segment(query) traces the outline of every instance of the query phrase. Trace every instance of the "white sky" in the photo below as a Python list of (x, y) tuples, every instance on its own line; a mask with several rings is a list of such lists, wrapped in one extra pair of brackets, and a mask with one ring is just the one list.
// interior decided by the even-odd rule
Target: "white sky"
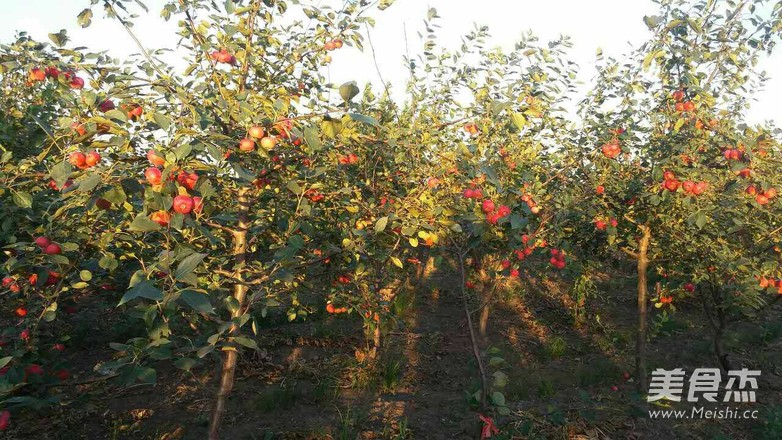
[[(486, 0), (479, 2), (472, 0), (397, 0), (391, 8), (375, 14), (377, 25), (370, 31), (383, 77), (397, 91), (401, 89), (407, 76), (402, 60), (405, 49), (404, 29), (406, 28), (410, 50), (414, 51), (421, 47), (418, 36), (428, 8), (435, 7), (440, 17), (439, 42), (453, 42), (453, 48), (460, 44), (460, 36), (472, 30), (474, 23), (488, 26), (492, 37), (489, 45), (510, 48), (522, 32), (530, 29), (543, 40), (553, 39), (562, 34), (570, 35), (575, 46), (572, 51), (572, 59), (581, 65), (580, 80), (589, 81), (594, 74), (593, 61), (597, 49), (601, 48), (606, 56), (620, 57), (645, 40), (650, 35), (641, 17), (656, 13), (656, 6), (649, 0)], [(93, 50), (107, 50), (113, 56), (122, 58), (138, 51), (119, 23), (104, 18), (102, 8), (96, 7), (92, 26), (82, 30), (76, 23), (76, 15), (89, 4), (89, 0), (0, 0), (0, 43), (10, 42), (17, 30), (26, 30), (36, 39), (48, 41), (47, 33), (67, 29), (73, 45), (86, 46)], [(782, 98), (782, 45), (771, 59), (765, 59), (761, 65), (772, 78), (765, 90), (757, 94), (755, 103), (748, 116), (749, 122), (758, 123), (769, 120), (782, 127), (782, 108), (774, 101)], [(368, 82), (380, 86), (368, 45), (365, 53), (346, 47), (332, 53), (334, 59), (329, 68), (329, 79), (337, 84), (353, 80), (361, 87)], [(135, 32), (147, 48), (175, 48), (175, 23), (165, 23), (158, 15), (164, 0), (143, 0), (152, 12), (136, 20)]]

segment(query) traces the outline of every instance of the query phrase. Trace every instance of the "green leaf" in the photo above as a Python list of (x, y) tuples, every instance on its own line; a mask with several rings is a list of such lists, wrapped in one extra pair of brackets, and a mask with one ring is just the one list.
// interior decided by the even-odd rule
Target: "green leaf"
[(499, 406), (505, 406), (506, 403), (504, 394), (498, 391), (494, 391), (491, 396), (491, 400), (494, 405)]
[(296, 181), (292, 180), (290, 180), (286, 186), (293, 194), (298, 195), (302, 194), (303, 191)]
[(401, 260), (399, 258), (395, 257), (391, 257), (391, 260), (394, 265), (400, 268), (403, 268), (403, 264)]
[(708, 220), (708, 218), (703, 211), (699, 211), (695, 221), (696, 226), (700, 229), (702, 229), (706, 224)]
[(13, 356), (8, 356), (6, 357), (0, 358), (0, 368), (2, 368), (9, 364), (13, 359)]
[(327, 137), (332, 138), (336, 137), (342, 130), (343, 125), (341, 120), (335, 120), (327, 118), (322, 121), (321, 126), (322, 131)]
[(127, 115), (123, 112), (120, 110), (116, 109), (108, 111), (104, 114), (106, 118), (107, 118), (114, 121), (118, 121), (123, 123), (127, 122)]
[(235, 8), (235, 6), (233, 0), (225, 0), (225, 10), (227, 14), (231, 14), (234, 12)]
[(192, 144), (188, 143), (185, 143), (176, 148), (174, 152), (175, 155), (178, 160), (181, 160), (187, 158), (191, 153), (193, 148)]
[(119, 303), (118, 307), (136, 298), (144, 298), (152, 300), (159, 301), (163, 299), (163, 294), (161, 290), (154, 286), (152, 282), (148, 280), (146, 280), (136, 284), (124, 294)]
[(93, 14), (90, 8), (86, 8), (78, 14), (77, 19), (77, 23), (83, 28), (90, 27), (91, 21)]
[(379, 123), (375, 118), (357, 113), (348, 113), (348, 114), (353, 120), (369, 125), (375, 126), (379, 126)]
[(108, 271), (112, 271), (118, 267), (119, 263), (112, 255), (107, 255), (102, 257), (99, 261), (99, 267)]
[(145, 232), (154, 231), (160, 229), (161, 225), (151, 220), (145, 215), (143, 213), (137, 215), (132, 222), (129, 229), (136, 232)]
[(32, 205), (32, 195), (26, 192), (13, 192), (13, 203), (22, 208), (30, 208)]
[(59, 47), (63, 47), (68, 41), (66, 30), (62, 29), (57, 33), (49, 33), (48, 36), (53, 43)]
[(395, 1), (396, 0), (381, 0), (379, 5), (378, 8), (380, 10), (384, 10), (390, 7)]
[(657, 16), (644, 16), (643, 19), (644, 23), (648, 26), (650, 30), (652, 30), (659, 25), (662, 19), (661, 17)]
[(512, 122), (516, 125), (516, 126), (519, 130), (523, 130), (527, 123), (525, 116), (521, 113), (516, 112), (511, 115)]
[(681, 119), (678, 119), (674, 126), (674, 131), (677, 132), (681, 129), (685, 122), (686, 122), (684, 118), (679, 118)]
[(89, 192), (93, 190), (101, 181), (101, 177), (98, 173), (93, 173), (84, 179), (80, 182), (78, 187), (78, 191), (83, 192)]
[(339, 93), (342, 98), (345, 102), (348, 102), (358, 95), (360, 91), (355, 81), (351, 81), (344, 84), (339, 87)]
[(494, 387), (498, 388), (502, 388), (506, 386), (508, 382), (508, 377), (504, 372), (500, 371), (497, 371), (493, 373), (493, 383)]
[(175, 277), (178, 281), (182, 279), (193, 271), (203, 260), (207, 254), (199, 253), (193, 253), (184, 258), (179, 264), (175, 272)]
[(311, 127), (304, 128), (304, 138), (306, 142), (313, 151), (319, 151), (322, 147), (317, 130)]
[(245, 337), (239, 336), (233, 338), (234, 342), (235, 342), (243, 346), (256, 350), (259, 348), (256, 341), (252, 339)]
[(162, 129), (166, 131), (168, 130), (172, 123), (171, 119), (165, 115), (160, 113), (155, 112), (153, 115), (153, 118), (156, 124)]
[(375, 233), (380, 233), (384, 231), (387, 226), (389, 220), (387, 216), (386, 216), (377, 220), (374, 227)]
[(180, 358), (173, 363), (176, 367), (185, 371), (189, 371), (197, 364), (197, 360), (196, 359), (188, 358)]
[(148, 384), (152, 384), (156, 383), (156, 370), (152, 368), (135, 366), (134, 369), (134, 374), (136, 378), (139, 382)]
[(180, 297), (184, 302), (195, 310), (202, 313), (211, 314), (215, 311), (214, 310), (209, 300), (209, 295), (198, 291), (188, 289), (180, 292)]
[(125, 193), (121, 188), (115, 187), (104, 193), (102, 197), (113, 204), (117, 206), (121, 206), (126, 201), (127, 197)]
[(81, 270), (79, 274), (81, 280), (86, 282), (91, 280), (92, 278), (92, 273), (88, 270)]
[(224, 298), (223, 302), (225, 303), (226, 308), (229, 312), (233, 313), (239, 310), (240, 306), (240, 305), (237, 299), (232, 296), (229, 296)]
[(55, 182), (60, 189), (64, 186), (72, 171), (72, 167), (70, 163), (65, 161), (56, 165), (51, 169), (50, 176)]

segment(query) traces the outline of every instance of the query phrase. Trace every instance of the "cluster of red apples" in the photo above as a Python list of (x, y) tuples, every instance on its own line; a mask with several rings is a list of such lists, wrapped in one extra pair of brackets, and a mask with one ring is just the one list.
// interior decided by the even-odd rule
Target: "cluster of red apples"
[(44, 82), (47, 78), (57, 81), (61, 73), (68, 82), (70, 88), (78, 90), (83, 88), (86, 82), (81, 78), (77, 76), (72, 72), (61, 72), (55, 67), (51, 66), (43, 68), (37, 67), (30, 70), (29, 77), (30, 82)]
[[(172, 207), (173, 211), (180, 214), (187, 215), (193, 212), (197, 214), (201, 212), (203, 207), (203, 201), (201, 197), (192, 197), (185, 194), (181, 194), (174, 197)], [(147, 155), (148, 159), (153, 166), (149, 167), (145, 170), (145, 176), (150, 185), (157, 186), (162, 185), (163, 181), (161, 168), (158, 168), (166, 164), (166, 159), (153, 150), (150, 150)], [(195, 188), (198, 178), (197, 173), (189, 173), (185, 171), (180, 171), (176, 176), (176, 181), (181, 187), (191, 191)], [(162, 226), (166, 226), (170, 223), (171, 216), (169, 212), (161, 210), (155, 212), (150, 215), (150, 219), (156, 222)], [(169, 177), (170, 181), (174, 179), (173, 172)]]
[(681, 187), (684, 192), (697, 196), (703, 194), (706, 190), (708, 186), (707, 182), (702, 181), (698, 182), (687, 180), (683, 182), (680, 182), (672, 171), (665, 171), (663, 176), (664, 180), (662, 183), (662, 188), (671, 192), (676, 192)]

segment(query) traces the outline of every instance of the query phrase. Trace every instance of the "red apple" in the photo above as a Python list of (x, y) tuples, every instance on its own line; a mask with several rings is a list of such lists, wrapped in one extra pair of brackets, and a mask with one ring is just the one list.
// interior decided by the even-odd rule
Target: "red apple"
[(111, 208), (112, 204), (107, 200), (103, 198), (97, 198), (94, 205), (100, 209), (107, 210)]
[(82, 78), (74, 76), (75, 77), (72, 77), (69, 84), (70, 88), (77, 90), (83, 89), (85, 82)]
[(29, 77), (31, 81), (44, 81), (46, 77), (45, 72), (45, 71), (41, 69), (36, 67), (37, 68), (33, 68), (30, 72)]
[(248, 131), (248, 135), (253, 138), (258, 139), (263, 138), (265, 133), (263, 127), (259, 126), (252, 126)]
[(22, 307), (18, 307), (15, 311), (15, 314), (20, 317), (24, 317), (27, 315), (27, 311), (26, 308)]
[(157, 185), (161, 184), (162, 180), (162, 174), (161, 170), (155, 167), (150, 167), (145, 170), (145, 176), (151, 185)]
[[(268, 151), (272, 149), (276, 146), (277, 142), (277, 138), (272, 136), (267, 136), (262, 138), (260, 143), (262, 148), (263, 148)], [(353, 156), (358, 157), (354, 155), (349, 155), (349, 160), (351, 164), (356, 162), (352, 159)]]
[(74, 166), (81, 168), (85, 167), (86, 161), (86, 156), (84, 153), (80, 152), (77, 151), (70, 154), (68, 159), (70, 163)]
[(10, 421), (11, 415), (9, 411), (7, 410), (3, 410), (0, 414), (0, 431), (5, 430), (10, 426)]
[(151, 150), (147, 152), (147, 157), (151, 164), (155, 166), (164, 166), (166, 162), (165, 158), (159, 155), (156, 151), (152, 150)]
[(96, 165), (100, 162), (101, 158), (100, 154), (94, 151), (87, 154), (85, 160), (87, 166), (92, 167)]
[(143, 113), (143, 108), (139, 105), (135, 104), (130, 107), (130, 109), (128, 113), (132, 120), (133, 119), (137, 119), (141, 117)]
[(116, 108), (115, 104), (111, 101), (111, 100), (107, 99), (100, 103), (98, 107), (101, 112), (107, 112)]
[(605, 189), (604, 186), (600, 185), (598, 185), (595, 189), (596, 194), (601, 195), (602, 195), (605, 193)]
[(179, 195), (174, 198), (173, 203), (173, 210), (178, 213), (183, 214), (189, 214), (193, 209), (194, 205), (194, 201), (190, 196)]
[(170, 215), (168, 212), (164, 211), (156, 211), (149, 216), (151, 220), (156, 222), (162, 226), (166, 226), (169, 224), (170, 220)]
[(239, 145), (239, 149), (244, 152), (252, 152), (255, 148), (255, 143), (252, 139), (246, 138), (245, 138), (240, 141)]
[(43, 253), (49, 255), (57, 255), (62, 253), (62, 249), (61, 248), (58, 244), (54, 243), (51, 243), (43, 249)]
[(198, 179), (198, 175), (195, 173), (188, 173), (183, 171), (178, 174), (177, 178), (177, 182), (181, 185), (190, 190), (194, 189)]
[(495, 208), (495, 206), (492, 200), (488, 199), (483, 202), (482, 207), (482, 211), (487, 214), (493, 212)]
[(35, 239), (35, 243), (38, 247), (42, 249), (46, 247), (50, 244), (50, 240), (46, 237), (40, 236)]

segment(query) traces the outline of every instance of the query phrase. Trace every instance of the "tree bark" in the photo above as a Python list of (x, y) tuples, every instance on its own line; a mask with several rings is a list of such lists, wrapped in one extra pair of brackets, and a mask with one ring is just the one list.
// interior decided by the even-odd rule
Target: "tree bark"
[(651, 238), (651, 229), (646, 225), (639, 225), (642, 233), (637, 255), (637, 271), (638, 275), (637, 296), (637, 308), (638, 314), (635, 357), (637, 385), (637, 389), (639, 393), (647, 393), (646, 357), (647, 315), (648, 292), (647, 279), (647, 273), (649, 261), (648, 256), (649, 245)]
[[(232, 237), (234, 261), (234, 278), (239, 281), (233, 285), (233, 296), (238, 303), (238, 307), (231, 314), (232, 319), (240, 316), (245, 312), (244, 307), (247, 290), (247, 286), (243, 282), (243, 272), (247, 254), (247, 230), (249, 226), (248, 212), (250, 207), (246, 188), (241, 188), (238, 193), (238, 216), (237, 227)], [(235, 371), (238, 358), (238, 347), (230, 347), (223, 353), (222, 371), (219, 385), (216, 396), (215, 403), (210, 423), (209, 440), (218, 440), (220, 422), (226, 410), (226, 404), (233, 387)], [(234, 324), (229, 331), (229, 336), (238, 336), (241, 330)]]

